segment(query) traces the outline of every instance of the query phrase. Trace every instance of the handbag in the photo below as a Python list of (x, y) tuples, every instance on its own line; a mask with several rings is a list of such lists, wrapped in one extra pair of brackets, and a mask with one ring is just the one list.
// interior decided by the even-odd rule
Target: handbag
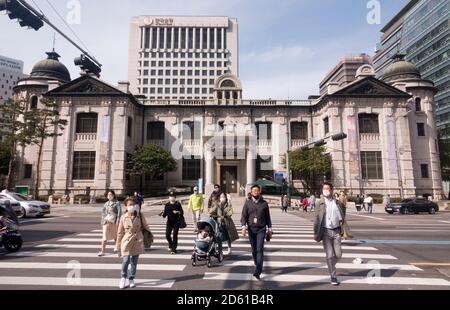
[(348, 226), (345, 220), (340, 222), (341, 236), (344, 240), (348, 240), (348, 239), (352, 238), (352, 237), (349, 230)]
[(144, 248), (146, 249), (150, 249), (152, 244), (154, 241), (154, 237), (152, 233), (148, 228), (144, 226), (142, 220), (142, 215), (141, 217), (141, 223), (143, 236)]
[(187, 227), (187, 224), (183, 215), (180, 215), (178, 222), (178, 227), (179, 229), (183, 229)]

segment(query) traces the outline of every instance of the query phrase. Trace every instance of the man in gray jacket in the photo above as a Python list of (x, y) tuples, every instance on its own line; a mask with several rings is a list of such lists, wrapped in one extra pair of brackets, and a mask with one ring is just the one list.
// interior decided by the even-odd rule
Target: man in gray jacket
[(322, 241), (326, 255), (326, 259), (331, 279), (331, 285), (339, 285), (337, 277), (336, 265), (342, 256), (341, 243), (342, 232), (341, 229), (341, 224), (345, 221), (346, 210), (345, 206), (339, 201), (333, 198), (333, 185), (330, 183), (324, 183), (322, 187), (324, 198), (320, 200), (318, 208), (316, 211), (316, 215), (314, 225), (314, 239), (318, 242)]

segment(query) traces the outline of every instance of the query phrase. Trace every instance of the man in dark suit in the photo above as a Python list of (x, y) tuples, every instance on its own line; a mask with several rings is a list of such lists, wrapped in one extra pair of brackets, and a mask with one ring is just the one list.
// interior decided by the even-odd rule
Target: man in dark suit
[(324, 183), (322, 187), (324, 198), (320, 200), (314, 224), (314, 239), (318, 242), (322, 241), (326, 255), (326, 259), (331, 279), (331, 285), (339, 285), (337, 277), (336, 265), (342, 256), (341, 244), (342, 232), (341, 226), (345, 220), (346, 210), (345, 206), (340, 201), (333, 198), (333, 185), (330, 183)]
[(241, 221), (242, 227), (242, 235), (244, 238), (248, 230), (248, 232), (251, 245), (253, 258), (256, 268), (253, 276), (259, 280), (263, 269), (264, 249), (264, 242), (267, 237), (268, 242), (272, 235), (272, 226), (269, 207), (267, 202), (261, 197), (261, 188), (255, 184), (251, 189), (251, 198), (246, 201), (243, 208)]

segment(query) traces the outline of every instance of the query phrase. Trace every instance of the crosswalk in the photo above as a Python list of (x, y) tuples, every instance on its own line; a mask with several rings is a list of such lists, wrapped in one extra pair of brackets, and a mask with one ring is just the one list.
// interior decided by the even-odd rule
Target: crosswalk
[[(253, 288), (252, 284), (261, 283), (262, 287), (278, 289), (287, 287), (292, 289), (319, 288), (330, 281), (322, 245), (313, 241), (312, 223), (304, 219), (288, 214), (281, 214), (274, 212), (272, 218), (275, 233), (271, 242), (266, 243), (264, 269), (260, 282), (252, 277), (254, 265), (248, 240), (242, 238), (233, 243), (232, 255), (227, 255), (222, 263), (214, 262), (213, 267), (209, 268), (205, 265), (193, 267), (190, 260), (194, 244), (193, 224), (188, 219), (188, 228), (180, 231), (179, 238), (178, 254), (172, 255), (168, 253), (165, 237), (165, 224), (163, 219), (157, 216), (147, 217), (155, 238), (152, 248), (140, 256), (136, 281), (138, 288), (153, 289), (196, 289), (209, 288), (220, 289), (227, 288), (244, 289)], [(117, 288), (120, 276), (120, 259), (112, 253), (112, 243), (108, 248), (109, 254), (103, 257), (97, 257), (101, 238), (101, 230), (94, 226), (88, 230), (50, 240), (31, 246), (25, 246), (21, 252), (0, 255), (0, 286), (5, 285), (23, 286), (28, 288), (51, 287), (67, 287), (76, 289), (107, 288)], [(343, 258), (337, 266), (339, 279), (343, 286), (355, 289), (364, 288), (368, 286), (401, 286), (405, 288), (426, 287), (434, 286), (449, 288), (450, 282), (443, 278), (420, 276), (426, 272), (419, 267), (405, 263), (390, 253), (385, 253), (376, 247), (361, 245), (356, 242), (343, 242)], [(362, 263), (355, 263), (355, 259), (360, 259)], [(239, 224), (237, 215), (234, 223)], [(224, 252), (228, 245), (224, 242)]]

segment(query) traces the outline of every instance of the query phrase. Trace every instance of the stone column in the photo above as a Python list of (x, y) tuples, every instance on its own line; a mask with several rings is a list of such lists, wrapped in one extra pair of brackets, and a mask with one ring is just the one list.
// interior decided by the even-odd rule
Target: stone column
[(161, 28), (158, 27), (157, 30), (157, 39), (156, 46), (157, 44), (156, 48), (159, 49), (160, 47), (160, 34)]
[(207, 30), (207, 49), (210, 50), (210, 40), (211, 28), (208, 27)]
[(211, 144), (205, 144), (205, 158), (204, 156), (205, 164), (205, 169), (204, 173), (205, 177), (205, 197), (209, 197), (209, 196), (212, 192), (214, 189), (214, 158), (213, 149)]

